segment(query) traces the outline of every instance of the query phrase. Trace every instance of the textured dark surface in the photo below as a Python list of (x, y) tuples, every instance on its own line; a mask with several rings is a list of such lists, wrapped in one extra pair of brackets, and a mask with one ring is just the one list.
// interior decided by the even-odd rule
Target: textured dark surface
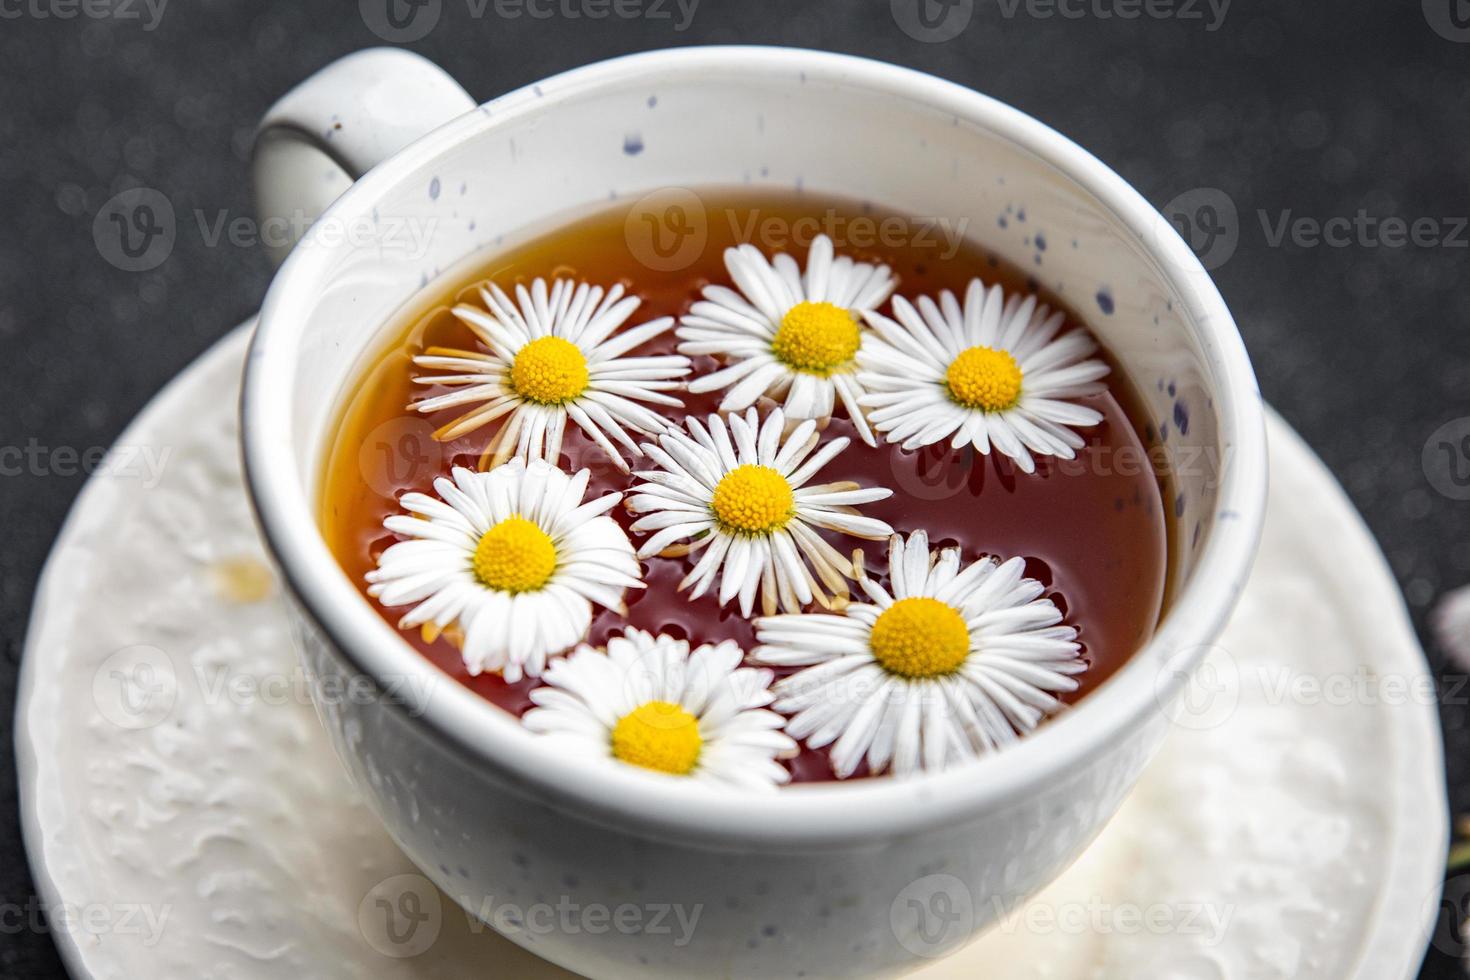
[[(1443, 424), (1470, 413), (1470, 291), (1465, 290), (1470, 233), (1454, 219), (1470, 212), (1470, 43), (1455, 42), (1445, 2), (1237, 3), (1220, 22), (1204, 2), (1198, 20), (1101, 18), (1092, 2), (1081, 19), (1039, 18), (1002, 0), (977, 0), (967, 29), (946, 43), (921, 43), (898, 28), (888, 2), (703, 0), (682, 32), (674, 19), (590, 19), (473, 17), (467, 0), (443, 0), (438, 28), (409, 46), (436, 59), (481, 99), (563, 69), (624, 52), (695, 43), (769, 43), (831, 48), (910, 65), (975, 87), (1036, 115), (1095, 152), (1159, 206), (1197, 188), (1222, 189), (1239, 209), (1238, 249), (1215, 274), (1252, 351), (1265, 395), (1326, 459), (1365, 516), (1390, 559), (1437, 670), (1449, 673), (1425, 625), (1437, 596), (1470, 580), (1470, 504), (1439, 493), (1420, 460), (1427, 440)], [(208, 243), (193, 215), (250, 215), (246, 162), (253, 124), (276, 95), (338, 55), (379, 42), (353, 2), (280, 4), (177, 0), (156, 22), (143, 4), (119, 5), (110, 16), (60, 19), (64, 3), (0, 5), (0, 332), (0, 447), (31, 447), (44, 472), (0, 477), (0, 640), (0, 716), (9, 717), (31, 592), (48, 548), (82, 480), (64, 450), (106, 446), (164, 381), (255, 308), (269, 278), (269, 264), (258, 248)], [(0, 734), (0, 977), (61, 976), (48, 936), (16, 924), (32, 893), (19, 836), (8, 724)], [(169, 260), (150, 273), (121, 272), (93, 245), (92, 218), (111, 196), (132, 185), (159, 189), (181, 218)], [(1359, 230), (1344, 245), (1274, 242), (1280, 216), (1355, 219), (1361, 210), (1376, 218), (1434, 219), (1437, 242), (1392, 247)], [(1470, 810), (1470, 742), (1462, 696), (1443, 704), (1452, 805)], [(1459, 976), (1452, 957), (1433, 951), (1423, 976)]]

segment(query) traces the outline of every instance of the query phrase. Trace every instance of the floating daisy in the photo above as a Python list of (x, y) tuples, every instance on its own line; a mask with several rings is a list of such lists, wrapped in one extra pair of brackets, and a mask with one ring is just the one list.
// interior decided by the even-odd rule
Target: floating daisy
[(544, 675), (545, 685), (529, 693), (536, 706), (524, 716), (524, 723), (534, 731), (566, 741), (576, 751), (600, 754), (646, 769), (761, 790), (788, 781), (789, 773), (776, 759), (797, 754), (797, 743), (780, 731), (785, 719), (765, 708), (771, 701), (771, 670), (741, 667), (742, 651), (732, 640), (691, 650), (687, 641), (631, 629), (608, 642), (606, 653), (584, 645), (574, 653), (553, 663)]
[(956, 547), (931, 554), (925, 532), (917, 531), (906, 542), (897, 534), (890, 541), (889, 566), (892, 594), (859, 570), (859, 581), (872, 602), (850, 604), (842, 615), (809, 614), (766, 617), (757, 622), (758, 647), (752, 659), (770, 665), (807, 667), (777, 684), (775, 710), (790, 715), (786, 732), (816, 748), (832, 743), (831, 760), (838, 778), (850, 776), (865, 756), (873, 774), (890, 769), (900, 776), (937, 769), (1011, 743), (1061, 706), (1054, 693), (1075, 690), (1074, 675), (1085, 670), (1073, 628), (1060, 625), (1062, 614), (1051, 601), (1042, 597), (1043, 585), (1023, 576), (1024, 561), (1017, 557), (1000, 564), (986, 558), (963, 568)]
[(1072, 459), (1085, 442), (1072, 428), (1097, 425), (1103, 418), (1096, 410), (1068, 401), (1104, 390), (1098, 382), (1110, 370), (1103, 361), (1089, 358), (1098, 345), (1080, 328), (1057, 337), (1066, 317), (1038, 304), (1035, 297), (1006, 296), (998, 285), (988, 290), (975, 278), (966, 291), (963, 310), (951, 291), (941, 292), (938, 306), (928, 297), (920, 297), (917, 309), (901, 296), (891, 303), (898, 322), (874, 311), (866, 319), (878, 336), (868, 338), (859, 354), (859, 380), (868, 392), (859, 400), (870, 412), (869, 421), (887, 440), (911, 449), (949, 439), (955, 449), (969, 444), (987, 455), (993, 445), (1026, 472), (1035, 471), (1034, 454)]
[(667, 422), (647, 404), (679, 408), (683, 402), (665, 392), (681, 387), (691, 363), (681, 355), (629, 357), (622, 356), (671, 328), (674, 319), (666, 316), (618, 333), (641, 302), (617, 284), (606, 292), (600, 287), (558, 279), (550, 286), (539, 277), (530, 286), (516, 285), (516, 303), (494, 282), (480, 290), (487, 311), (468, 304), (457, 305), (452, 311), (489, 350), (484, 352), (433, 347), (413, 359), (418, 366), (447, 373), (414, 377), (417, 384), (447, 386), (456, 390), (412, 404), (421, 414), (469, 405), (477, 406), (441, 428), (435, 437), (448, 441), (509, 415), (485, 451), (491, 469), (510, 457), (557, 462), (568, 420), (579, 426), (625, 472), (630, 468), (622, 455), (640, 453), (627, 428), (647, 435), (661, 430)]
[(767, 615), (780, 608), (792, 613), (813, 600), (828, 606), (828, 592), (845, 595), (853, 564), (816, 532), (822, 529), (878, 540), (892, 533), (887, 523), (859, 515), (854, 506), (887, 498), (893, 492), (885, 488), (863, 488), (852, 482), (806, 486), (816, 473), (851, 442), (845, 436), (821, 444), (815, 420), (805, 420), (784, 438), (785, 415), (777, 408), (762, 423), (754, 407), (741, 417), (710, 415), (707, 427), (692, 417), (686, 420), (688, 433), (673, 427), (643, 449), (661, 469), (635, 474), (647, 481), (632, 488), (627, 507), (642, 515), (631, 527), (635, 533), (653, 532), (637, 552), (640, 558), (662, 553), (683, 541), (685, 553), (704, 552), (678, 588), (690, 588), (692, 599), (703, 595), (720, 577), (719, 601), (722, 605), (737, 597), (743, 614), (750, 616), (758, 589)]
[(438, 498), (420, 493), (406, 493), (399, 502), (408, 513), (387, 517), (383, 527), (406, 538), (385, 550), (368, 576), (369, 592), (387, 607), (416, 604), (399, 622), (402, 629), (433, 623), (438, 630), (451, 629), (462, 638), (462, 655), (470, 674), (499, 670), (509, 682), (541, 674), (549, 656), (567, 650), (584, 638), (590, 626), (593, 602), (624, 615), (623, 590), (643, 587), (631, 544), (620, 527), (604, 514), (622, 498), (617, 492), (583, 503), (590, 475), (585, 468), (572, 477), (541, 460), (526, 463), (519, 458), (486, 473), (455, 467), (451, 477), (434, 481)]
[(721, 285), (709, 285), (678, 326), (679, 352), (689, 355), (714, 355), (730, 362), (726, 367), (690, 382), (689, 390), (696, 393), (727, 389), (720, 411), (743, 411), (765, 394), (783, 402), (787, 416), (797, 419), (822, 419), (832, 415), (835, 399), (840, 399), (861, 437), (870, 444), (876, 442), (860, 407), (855, 357), (862, 344), (861, 317), (884, 303), (897, 284), (888, 267), (855, 262), (847, 257), (834, 257), (832, 241), (822, 234), (812, 241), (804, 274), (790, 256), (778, 253), (770, 262), (751, 244), (725, 250), (725, 265), (739, 292)]

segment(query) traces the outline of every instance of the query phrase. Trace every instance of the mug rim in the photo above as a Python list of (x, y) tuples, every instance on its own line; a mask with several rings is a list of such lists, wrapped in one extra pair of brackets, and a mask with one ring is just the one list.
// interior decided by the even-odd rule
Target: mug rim
[(1194, 568), (1151, 637), (1106, 683), (1018, 743), (936, 774), (792, 786), (770, 793), (743, 792), (590, 759), (570, 758), (527, 731), (518, 719), (454, 681), (414, 650), (371, 606), (330, 554), (294, 460), (289, 392), (306, 319), (292, 313), (308, 304), (331, 249), (295, 249), (279, 269), (268, 291), (246, 363), (241, 400), (241, 436), (247, 486), (261, 531), (295, 599), (345, 661), (383, 690), (393, 690), (384, 678), (421, 678), (433, 692), (421, 711), (390, 701), (388, 706), (471, 767), (481, 768), (561, 809), (651, 834), (729, 845), (801, 846), (870, 840), (919, 833), (1002, 807), (1083, 767), (1159, 715), (1223, 628), (1247, 579), (1264, 521), (1267, 465), (1263, 407), (1244, 344), (1223, 299), (1193, 252), (1140, 193), (1090, 153), (1038, 120), (979, 92), (919, 71), (860, 57), (805, 49), (750, 46), (697, 46), (627, 55), (577, 68), (506, 94), (428, 134), (371, 170), (332, 204), (326, 215), (362, 210), (430, 159), (505, 121), (544, 111), (590, 87), (656, 74), (667, 84), (671, 74), (717, 67), (755, 72), (800, 72), (839, 85), (900, 96), (957, 117), (1033, 153), (1073, 181), (1114, 214), (1178, 293), (1221, 388), (1213, 394), (1224, 460), (1213, 525)]

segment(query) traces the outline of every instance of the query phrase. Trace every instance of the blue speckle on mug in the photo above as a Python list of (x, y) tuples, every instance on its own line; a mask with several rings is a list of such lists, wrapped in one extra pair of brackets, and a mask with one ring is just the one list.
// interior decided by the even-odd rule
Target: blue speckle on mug
[(433, 177), (429, 186), (429, 195), (432, 200), (437, 200), (441, 192), (441, 183), (439, 177)]
[(625, 136), (623, 144), (623, 153), (630, 156), (635, 156), (641, 153), (644, 149), (644, 143), (640, 134), (636, 133), (631, 133)]
[(1110, 290), (1106, 287), (1102, 287), (1097, 292), (1095, 298), (1098, 306), (1104, 315), (1112, 315), (1115, 310), (1115, 302)]
[(1174, 503), (1174, 511), (1176, 519), (1182, 518), (1185, 508), (1186, 499), (1184, 494), (1181, 493), (1176, 496)]
[(1187, 436), (1189, 431), (1190, 419), (1188, 408), (1182, 400), (1175, 401), (1173, 415), (1175, 425), (1181, 435)]
[(1000, 215), (997, 219), (997, 224), (1001, 229), (1005, 229), (1008, 227), (1008, 223), (1007, 219), (1004, 215)]
[(651, 109), (657, 107), (658, 99), (656, 95), (650, 95), (647, 100), (647, 106)]
[(1047, 248), (1047, 242), (1042, 232), (1038, 232), (1034, 237), (1036, 248), (1040, 251), (1045, 251)]

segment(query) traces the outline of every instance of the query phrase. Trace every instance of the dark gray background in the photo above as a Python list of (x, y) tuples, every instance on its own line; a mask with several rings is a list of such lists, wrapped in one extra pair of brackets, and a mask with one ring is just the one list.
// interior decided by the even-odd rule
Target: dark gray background
[[(1235, 2), (1214, 31), (1204, 2), (1201, 19), (1169, 18), (1037, 17), (1029, 7), (977, 0), (967, 29), (946, 43), (921, 43), (900, 30), (887, 0), (796, 2), (702, 0), (687, 31), (652, 18), (604, 19), (473, 17), (466, 0), (443, 0), (438, 27), (409, 46), (437, 60), (481, 100), (572, 66), (626, 52), (695, 43), (768, 43), (830, 48), (914, 66), (975, 87), (1043, 119), (1096, 153), (1159, 206), (1202, 187), (1222, 189), (1239, 209), (1238, 249), (1215, 275), (1244, 332), (1266, 396), (1324, 457), (1365, 515), (1389, 557), (1437, 670), (1446, 671), (1425, 622), (1439, 594), (1470, 581), (1470, 505), (1439, 494), (1420, 461), (1431, 432), (1470, 412), (1470, 293), (1464, 289), (1470, 235), (1452, 219), (1470, 214), (1470, 51), (1448, 24), (1452, 1)], [(240, 0), (172, 0), (156, 23), (142, 4), (61, 20), (66, 0), (3, 0), (0, 5), (0, 361), (0, 446), (105, 447), (160, 386), (256, 307), (271, 273), (260, 249), (205, 243), (192, 214), (250, 216), (247, 162), (253, 124), (273, 99), (326, 61), (377, 42), (353, 1), (262, 4)], [(0, 478), (0, 640), (0, 715), (9, 718), (33, 583), (82, 477), (54, 472)], [(173, 255), (154, 271), (132, 274), (109, 265), (93, 242), (92, 219), (109, 197), (133, 185), (164, 193), (180, 217)], [(1362, 237), (1342, 247), (1272, 242), (1260, 217), (1354, 218), (1361, 210), (1376, 218), (1435, 219), (1440, 244), (1387, 247)], [(8, 724), (0, 737), (0, 904), (26, 906), (32, 892), (19, 836)], [(0, 935), (0, 976), (61, 976), (49, 936), (6, 928)], [(1455, 812), (1470, 807), (1464, 699), (1446, 699), (1442, 710)], [(1423, 976), (1458, 976), (1452, 957), (1434, 951)]]

